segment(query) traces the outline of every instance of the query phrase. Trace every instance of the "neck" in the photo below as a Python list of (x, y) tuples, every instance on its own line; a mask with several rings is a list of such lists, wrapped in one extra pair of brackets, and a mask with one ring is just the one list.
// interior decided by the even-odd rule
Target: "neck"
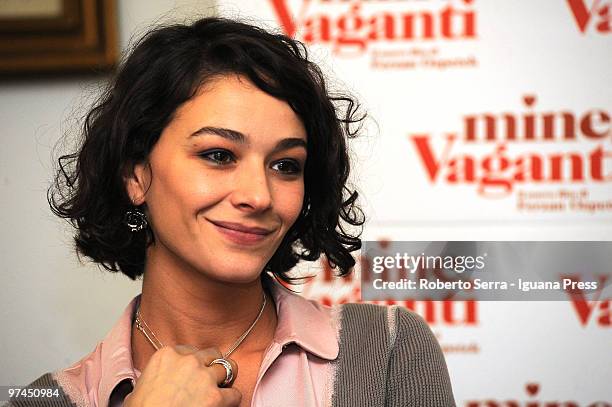
[[(212, 280), (200, 272), (179, 267), (170, 261), (165, 261), (157, 257), (148, 261), (145, 267), (140, 305), (140, 312), (142, 317), (156, 336), (165, 346), (190, 345), (202, 349), (213, 347), (218, 349), (223, 354), (227, 353), (237, 340), (251, 325), (257, 317), (263, 301), (264, 289), (261, 278), (249, 283), (231, 283)], [(267, 302), (261, 316), (249, 334), (229, 357), (232, 358), (264, 351), (272, 341), (276, 327), (276, 309), (271, 295), (267, 294)], [(134, 327), (132, 331), (132, 345), (134, 364), (137, 369), (142, 370), (155, 350), (143, 334)]]

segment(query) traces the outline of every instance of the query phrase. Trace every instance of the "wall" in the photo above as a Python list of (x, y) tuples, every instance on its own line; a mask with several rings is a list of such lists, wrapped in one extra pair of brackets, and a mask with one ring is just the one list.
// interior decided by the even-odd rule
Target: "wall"
[[(67, 366), (93, 350), (97, 342), (103, 338), (133, 296), (140, 292), (140, 282), (132, 282), (126, 278), (101, 271), (96, 266), (79, 264), (71, 248), (70, 228), (50, 212), (46, 199), (46, 190), (52, 177), (53, 149), (63, 133), (76, 130), (75, 124), (106, 78), (78, 76), (44, 80), (17, 80), (0, 82), (0, 133), (3, 145), (0, 151), (0, 252), (1, 265), (0, 283), (3, 293), (0, 321), (2, 327), (0, 384), (25, 385), (45, 372)], [(214, 13), (214, 2), (209, 0), (132, 0), (118, 2), (118, 24), (121, 49), (125, 51), (131, 39), (152, 23), (190, 19), (197, 15), (206, 15)]]

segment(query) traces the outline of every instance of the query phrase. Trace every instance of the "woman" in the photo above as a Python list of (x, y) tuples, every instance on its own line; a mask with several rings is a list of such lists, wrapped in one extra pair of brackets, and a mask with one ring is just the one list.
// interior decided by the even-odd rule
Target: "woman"
[(356, 264), (350, 253), (360, 248), (360, 238), (348, 228), (364, 224), (356, 202), (357, 194), (346, 187), (349, 169), (346, 139), (356, 134), (351, 125), (362, 122), (352, 98), (330, 95), (319, 68), (308, 60), (305, 48), (298, 41), (245, 24), (220, 18), (204, 18), (190, 25), (175, 25), (151, 31), (136, 45), (107, 91), (85, 120), (83, 143), (76, 153), (60, 158), (61, 169), (48, 197), (54, 213), (74, 222), (77, 251), (111, 270), (135, 279), (143, 275), (142, 294), (133, 299), (113, 329), (94, 351), (72, 366), (40, 376), (31, 386), (58, 387), (60, 405), (125, 406), (454, 406), (451, 387), (441, 350), (423, 319), (404, 309), (360, 303), (328, 308), (290, 292), (275, 280), (293, 282), (288, 272), (301, 260), (317, 260), (322, 253), (343, 276)]

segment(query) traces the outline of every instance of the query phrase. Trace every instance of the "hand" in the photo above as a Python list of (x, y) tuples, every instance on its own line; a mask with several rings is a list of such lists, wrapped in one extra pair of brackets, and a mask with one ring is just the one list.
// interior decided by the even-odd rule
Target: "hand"
[[(173, 347), (163, 347), (154, 353), (135, 385), (134, 390), (124, 400), (124, 407), (171, 407), (176, 406), (187, 407), (191, 406), (206, 407), (231, 407), (240, 405), (242, 394), (237, 390), (230, 387), (219, 387), (226, 377), (225, 369), (222, 365), (216, 364), (208, 366), (214, 359), (223, 357), (217, 348), (208, 348), (200, 351), (190, 346), (178, 345)], [(231, 364), (235, 379), (238, 372), (237, 364), (232, 359), (226, 358)]]

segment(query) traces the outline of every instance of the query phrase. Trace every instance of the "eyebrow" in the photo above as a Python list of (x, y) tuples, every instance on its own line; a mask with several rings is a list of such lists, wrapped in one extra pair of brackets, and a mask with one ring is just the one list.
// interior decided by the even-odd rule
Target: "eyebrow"
[[(234, 142), (242, 144), (246, 144), (249, 138), (244, 134), (238, 131), (230, 129), (211, 126), (205, 126), (196, 131), (189, 136), (189, 138), (200, 136), (207, 134), (213, 134), (227, 139)], [(300, 147), (307, 148), (307, 144), (305, 140), (301, 138), (284, 138), (277, 143), (272, 152), (280, 151), (296, 147)]]

